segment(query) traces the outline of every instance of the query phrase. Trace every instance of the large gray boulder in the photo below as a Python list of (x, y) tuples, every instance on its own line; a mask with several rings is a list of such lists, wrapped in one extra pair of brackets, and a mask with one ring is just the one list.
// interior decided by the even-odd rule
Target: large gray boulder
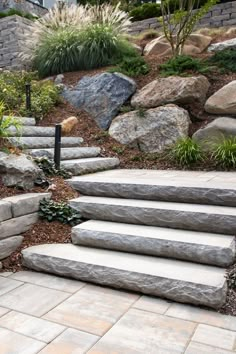
[(188, 134), (190, 119), (187, 111), (175, 105), (167, 105), (145, 111), (141, 116), (139, 111), (132, 111), (128, 113), (120, 115), (114, 119), (110, 127), (109, 132), (110, 135), (121, 144), (128, 144), (140, 149), (141, 151), (150, 152), (161, 152), (176, 142), (179, 138), (187, 136)]
[(83, 77), (75, 87), (71, 90), (65, 89), (62, 96), (70, 103), (77, 108), (84, 109), (96, 122), (99, 127), (103, 129), (108, 129), (112, 120), (118, 113), (119, 109), (136, 90), (136, 83), (128, 77), (119, 73), (103, 73), (91, 77), (87, 76)]
[(210, 84), (206, 77), (202, 76), (192, 77), (186, 77), (172, 76), (165, 78), (159, 78), (151, 82), (145, 86), (140, 90), (132, 97), (131, 104), (132, 106), (136, 107), (153, 108), (162, 105), (170, 103), (179, 104), (187, 104), (195, 102), (204, 102), (208, 90), (210, 86)]
[(212, 44), (208, 49), (209, 52), (215, 52), (222, 51), (226, 49), (236, 49), (236, 38), (234, 38), (221, 42)]
[(15, 186), (20, 187), (24, 189), (29, 189), (33, 188), (35, 179), (40, 176), (42, 176), (42, 172), (32, 160), (23, 154), (19, 155), (11, 154), (10, 155), (6, 154), (1, 154), (0, 159), (0, 176), (4, 185), (11, 187)]
[(224, 139), (228, 137), (236, 137), (236, 119), (225, 117), (221, 117), (216, 119), (205, 127), (200, 129), (196, 131), (193, 137), (197, 142), (207, 150), (211, 150), (212, 147), (215, 143), (220, 142)]
[(208, 99), (205, 104), (205, 108), (206, 112), (214, 114), (223, 114), (236, 115), (236, 80), (234, 80), (229, 83), (216, 92), (211, 96)]
[(23, 240), (23, 236), (14, 236), (9, 238), (1, 240), (0, 243), (0, 260), (1, 260), (7, 257), (18, 248), (21, 244)]

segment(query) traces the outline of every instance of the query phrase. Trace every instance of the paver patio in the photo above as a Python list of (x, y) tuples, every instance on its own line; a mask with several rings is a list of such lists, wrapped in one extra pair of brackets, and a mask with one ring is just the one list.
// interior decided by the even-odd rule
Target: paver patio
[(157, 298), (112, 289), (44, 274), (26, 271), (15, 273), (0, 273), (0, 354), (79, 354), (83, 353), (96, 354), (133, 354), (137, 353), (154, 354), (180, 353), (193, 354), (228, 354), (236, 353), (236, 318), (199, 308), (175, 303)]

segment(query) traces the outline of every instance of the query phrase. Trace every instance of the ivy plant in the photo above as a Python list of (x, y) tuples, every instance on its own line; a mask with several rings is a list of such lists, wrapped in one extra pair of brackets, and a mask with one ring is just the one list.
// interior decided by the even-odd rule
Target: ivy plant
[(50, 222), (54, 221), (58, 221), (64, 224), (68, 224), (72, 226), (79, 224), (81, 221), (81, 217), (79, 213), (75, 210), (70, 207), (67, 203), (63, 202), (56, 202), (52, 200), (51, 200), (44, 199), (40, 201), (39, 214), (41, 218), (45, 219)]

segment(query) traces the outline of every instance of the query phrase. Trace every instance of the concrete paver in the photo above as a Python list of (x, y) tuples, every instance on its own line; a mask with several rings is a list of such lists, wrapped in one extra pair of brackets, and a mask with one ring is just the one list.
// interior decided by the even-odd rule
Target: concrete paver
[(9, 279), (2, 277), (0, 277), (0, 295), (7, 293), (12, 290), (23, 285), (23, 282), (20, 282), (15, 280)]
[(224, 350), (224, 349), (199, 343), (195, 342), (190, 342), (190, 343), (186, 351), (185, 350), (185, 354), (235, 354), (235, 352), (233, 351)]

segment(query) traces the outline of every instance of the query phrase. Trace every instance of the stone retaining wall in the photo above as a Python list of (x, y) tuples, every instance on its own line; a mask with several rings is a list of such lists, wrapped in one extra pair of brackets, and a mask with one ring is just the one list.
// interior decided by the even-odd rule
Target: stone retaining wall
[[(226, 26), (236, 26), (236, 1), (232, 1), (227, 3), (215, 5), (198, 23), (198, 27), (210, 27), (214, 28)], [(130, 28), (129, 33), (133, 34), (137, 34), (146, 30), (151, 29), (158, 29), (162, 27), (161, 23), (155, 18), (140, 21), (133, 22)]]
[(39, 202), (44, 198), (50, 199), (51, 195), (50, 193), (28, 193), (26, 194), (18, 195), (0, 200), (0, 260), (6, 258), (20, 246), (23, 240), (23, 236), (21, 234), (29, 230), (32, 225), (37, 222), (38, 218)]
[(8, 11), (8, 10), (13, 8), (17, 10), (21, 11), (25, 13), (30, 13), (38, 17), (40, 17), (46, 14), (48, 11), (46, 8), (29, 0), (0, 0), (0, 12), (3, 12)]
[(15, 15), (0, 19), (0, 68), (16, 70), (28, 69), (24, 64), (22, 59), (19, 55), (23, 48), (24, 50), (26, 45), (25, 42), (25, 34), (30, 31), (33, 22), (27, 19)]

